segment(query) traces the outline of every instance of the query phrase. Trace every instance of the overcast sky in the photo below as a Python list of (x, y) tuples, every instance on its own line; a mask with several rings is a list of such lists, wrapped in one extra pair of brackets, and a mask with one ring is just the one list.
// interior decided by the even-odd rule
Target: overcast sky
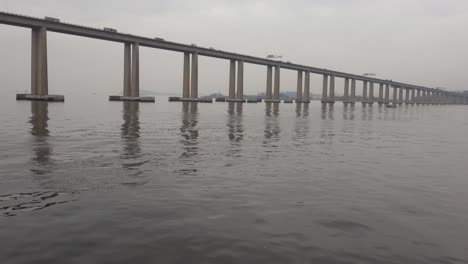
[[(39, 17), (50, 16), (59, 18), (63, 21), (95, 27), (111, 27), (123, 32), (197, 45), (263, 57), (271, 53), (283, 55), (284, 59), (296, 63), (359, 74), (367, 72), (377, 73), (377, 77), (433, 87), (445, 87), (450, 90), (468, 89), (468, 0), (458, 0), (262, 0), (145, 0), (141, 1), (105, 0), (0, 0), (0, 10)], [(123, 44), (50, 33), (48, 39), (50, 93), (67, 95), (78, 90), (90, 93), (120, 93), (122, 89)], [(30, 30), (0, 24), (0, 78), (4, 92), (13, 93), (30, 89)], [(179, 53), (142, 48), (140, 52), (141, 67), (141, 89), (162, 92), (181, 93), (183, 56)], [(228, 86), (228, 61), (210, 58), (200, 58), (200, 94), (217, 91), (227, 94)], [(264, 91), (266, 69), (260, 66), (245, 65), (245, 92), (251, 94)], [(282, 91), (295, 89), (296, 73), (292, 71), (282, 70)], [(320, 93), (320, 77), (315, 75), (312, 85), (312, 93)], [(340, 80), (337, 89), (338, 95), (342, 90)]]

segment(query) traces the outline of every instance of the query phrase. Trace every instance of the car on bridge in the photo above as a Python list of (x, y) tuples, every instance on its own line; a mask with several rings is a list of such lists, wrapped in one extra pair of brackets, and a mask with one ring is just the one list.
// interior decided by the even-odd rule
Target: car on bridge
[(60, 23), (60, 19), (52, 17), (46, 17), (48, 16), (44, 17), (44, 20), (54, 22)]
[(117, 33), (117, 30), (116, 29), (104, 27), (103, 30), (107, 32)]

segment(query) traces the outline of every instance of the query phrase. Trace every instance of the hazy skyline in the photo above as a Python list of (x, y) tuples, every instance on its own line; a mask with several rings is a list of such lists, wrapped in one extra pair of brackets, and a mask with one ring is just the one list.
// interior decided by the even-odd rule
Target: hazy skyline
[[(376, 73), (378, 78), (389, 79), (432, 87), (444, 87), (450, 90), (468, 90), (468, 77), (465, 72), (468, 67), (468, 37), (466, 33), (468, 22), (468, 2), (460, 0), (438, 1), (434, 0), (394, 1), (349, 0), (287, 1), (216, 1), (212, 0), (190, 1), (179, 0), (145, 1), (82, 1), (76, 2), (55, 0), (35, 1), (0, 0), (0, 10), (39, 17), (50, 16), (57, 17), (66, 22), (95, 27), (112, 27), (122, 32), (151, 37), (161, 37), (167, 40), (206, 47), (263, 57), (271, 53), (283, 55), (285, 61), (358, 74), (369, 72)], [(48, 33), (48, 40), (50, 93), (67, 95), (79, 89), (86, 92), (113, 93), (122, 91), (123, 51), (122, 44), (52, 33)], [(1, 57), (0, 74), (4, 93), (12, 93), (30, 88), (30, 30), (0, 24)], [(141, 52), (141, 89), (162, 92), (181, 93), (183, 56), (179, 53), (143, 48)], [(200, 60), (200, 94), (220, 91), (227, 94), (228, 61), (203, 57)], [(250, 94), (265, 91), (265, 67), (247, 64), (245, 75), (245, 93)], [(296, 73), (288, 70), (282, 70), (282, 91), (295, 89)], [(320, 76), (314, 75), (311, 93), (321, 93)], [(337, 93), (342, 91), (341, 82), (338, 82)]]

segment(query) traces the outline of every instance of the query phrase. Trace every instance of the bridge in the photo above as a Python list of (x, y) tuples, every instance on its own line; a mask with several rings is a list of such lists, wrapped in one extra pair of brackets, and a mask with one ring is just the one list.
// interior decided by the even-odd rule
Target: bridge
[[(246, 102), (243, 91), (244, 85), (244, 63), (266, 66), (266, 75), (265, 102), (280, 103), (280, 77), (281, 69), (287, 69), (297, 71), (297, 88), (296, 103), (310, 103), (310, 74), (318, 74), (323, 76), (322, 96), (321, 101), (325, 104), (335, 102), (335, 78), (344, 78), (344, 90), (343, 103), (348, 104), (359, 102), (366, 104), (387, 104), (391, 102), (397, 104), (468, 104), (468, 97), (460, 93), (382, 79), (285, 62), (272, 60), (240, 54), (168, 41), (158, 38), (151, 38), (122, 33), (110, 28), (99, 29), (66, 23), (54, 18), (38, 18), (15, 14), (0, 12), (0, 24), (30, 28), (32, 33), (31, 58), (31, 94), (17, 94), (17, 100), (35, 100), (64, 101), (64, 95), (50, 95), (48, 87), (47, 52), (47, 32), (54, 32), (109, 41), (123, 43), (124, 49), (124, 73), (123, 96), (109, 96), (110, 101), (128, 101), (155, 102), (154, 97), (141, 97), (139, 91), (139, 46), (173, 51), (183, 53), (183, 79), (182, 96), (175, 101), (202, 101), (198, 96), (198, 56), (204, 56), (222, 59), (230, 61), (229, 88), (229, 95), (226, 100), (232, 102)], [(356, 97), (356, 82), (362, 82), (362, 96)], [(378, 94), (373, 92), (378, 85)], [(392, 89), (394, 93), (390, 96)]]

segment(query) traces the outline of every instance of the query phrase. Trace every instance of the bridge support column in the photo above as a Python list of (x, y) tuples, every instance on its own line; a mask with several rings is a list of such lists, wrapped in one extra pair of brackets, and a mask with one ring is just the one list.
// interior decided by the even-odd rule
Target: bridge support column
[(31, 43), (31, 94), (17, 94), (16, 97), (17, 100), (30, 100), (53, 101), (64, 101), (64, 96), (60, 95), (49, 95), (48, 90), (48, 68), (47, 41), (47, 29), (44, 27), (37, 28), (32, 28)]
[(328, 75), (323, 75), (323, 82), (322, 93), (322, 97), (321, 102), (323, 103), (327, 103), (328, 97)]
[(350, 99), (349, 101), (354, 104), (356, 100), (356, 80), (354, 79), (352, 79), (351, 84), (351, 92)]
[(368, 97), (367, 93), (368, 83), (367, 81), (363, 81), (363, 86), (362, 95), (361, 102), (364, 104), (368, 102)]
[(410, 95), (410, 91), (409, 88), (404, 88), (405, 90), (405, 98), (404, 102), (405, 104), (409, 104), (410, 100), (409, 99)]
[(299, 70), (297, 73), (297, 84), (296, 99), (296, 103), (300, 103), (302, 102), (302, 98), (303, 80), (303, 72)]
[(238, 69), (237, 76), (237, 86), (236, 99), (242, 101), (244, 101), (244, 96), (243, 92), (244, 84), (244, 63), (242, 60), (237, 62), (237, 71)]
[(328, 103), (334, 103), (335, 101), (335, 77), (336, 76), (332, 75), (330, 77), (330, 89), (328, 99)]
[(140, 82), (139, 75), (140, 77), (139, 70), (139, 45), (138, 43), (134, 43), (133, 45), (132, 43), (132, 79), (131, 96), (134, 97), (139, 97), (139, 86)]
[[(235, 99), (236, 95), (235, 87), (236, 83), (236, 61), (234, 60), (230, 60), (230, 64), (229, 83), (229, 92), (228, 99)], [(268, 93), (268, 90), (267, 91)]]
[(190, 98), (190, 53), (188, 52), (184, 52), (184, 56), (183, 73), (183, 94), (182, 98)]
[[(245, 102), (243, 91), (244, 79), (244, 66), (243, 61), (230, 60), (229, 86), (229, 95), (226, 101), (229, 102)], [(236, 72), (236, 63), (237, 65), (237, 75)], [(237, 84), (237, 89), (236, 87)], [(267, 91), (268, 93), (268, 88)]]
[(393, 104), (397, 104), (398, 102), (398, 87), (394, 86), (393, 87), (393, 96), (392, 100)]
[(403, 104), (404, 100), (403, 97), (403, 93), (404, 87), (399, 87), (399, 93), (398, 100), (398, 104)]
[(307, 71), (305, 72), (304, 89), (302, 100), (302, 103), (310, 103), (310, 73), (311, 72)]
[(343, 103), (349, 103), (349, 80), (350, 82), (349, 78), (345, 78), (344, 88)]
[(273, 67), (271, 66), (267, 66), (267, 72), (266, 89), (266, 95), (265, 99), (268, 100), (272, 100), (272, 93), (273, 71)]
[(387, 84), (385, 86), (385, 95), (384, 102), (385, 104), (389, 104), (390, 102), (390, 86), (391, 85)]
[(276, 102), (280, 102), (279, 96), (280, 92), (280, 66), (275, 66), (274, 73), (274, 83), (273, 100), (271, 101)]
[(192, 57), (191, 74), (191, 93), (190, 98), (193, 99), (197, 99), (198, 101), (198, 53), (194, 52), (196, 53), (192, 53)]
[(140, 97), (139, 84), (140, 84), (139, 77), (139, 43), (124, 43), (124, 71), (123, 75), (124, 79), (123, 88), (123, 96), (109, 96), (109, 101), (125, 101), (148, 102), (155, 102), (155, 97)]
[(378, 102), (379, 104), (383, 104), (384, 102), (384, 84), (380, 83), (379, 86), (379, 93)]
[(410, 104), (414, 104), (415, 102), (415, 89), (411, 89), (410, 99), (409, 102)]
[(374, 83), (372, 82), (370, 82), (369, 87), (369, 95), (368, 102), (369, 104), (373, 104), (374, 102)]

